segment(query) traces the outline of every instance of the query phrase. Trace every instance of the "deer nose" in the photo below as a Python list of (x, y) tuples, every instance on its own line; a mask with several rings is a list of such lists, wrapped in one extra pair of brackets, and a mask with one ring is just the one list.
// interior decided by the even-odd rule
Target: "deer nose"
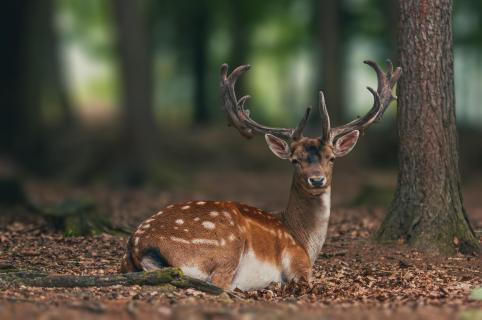
[(315, 187), (322, 187), (324, 186), (326, 182), (326, 178), (323, 176), (312, 176), (308, 178), (308, 182), (310, 186)]

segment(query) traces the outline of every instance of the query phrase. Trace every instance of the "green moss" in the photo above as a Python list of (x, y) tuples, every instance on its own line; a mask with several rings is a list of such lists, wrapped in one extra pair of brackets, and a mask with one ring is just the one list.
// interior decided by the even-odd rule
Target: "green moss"
[(58, 231), (62, 232), (66, 236), (90, 236), (97, 235), (102, 233), (121, 234), (129, 233), (130, 230), (121, 226), (114, 226), (106, 216), (98, 208), (94, 202), (87, 199), (68, 199), (50, 208), (43, 208), (39, 210), (46, 219), (50, 225)]

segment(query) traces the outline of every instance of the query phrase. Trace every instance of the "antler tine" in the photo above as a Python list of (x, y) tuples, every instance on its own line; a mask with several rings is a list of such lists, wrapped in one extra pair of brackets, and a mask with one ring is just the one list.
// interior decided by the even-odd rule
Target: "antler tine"
[(321, 119), (322, 133), (321, 138), (322, 136), (323, 141), (328, 142), (330, 139), (331, 126), (329, 114), (326, 105), (323, 91), (319, 91), (319, 108)]
[(307, 122), (310, 112), (310, 108), (307, 109), (303, 117), (296, 128), (275, 128), (262, 125), (251, 119), (249, 110), (245, 109), (244, 106), (250, 96), (244, 96), (238, 100), (235, 91), (235, 84), (238, 78), (248, 70), (251, 66), (247, 65), (239, 66), (228, 75), (228, 64), (223, 64), (220, 69), (220, 83), (222, 108), (226, 113), (228, 121), (228, 125), (234, 126), (240, 133), (240, 134), (249, 139), (253, 137), (256, 134), (264, 134), (269, 133), (287, 140), (294, 140), (298, 139), (302, 136), (302, 132)]
[(305, 111), (305, 112), (302, 118), (295, 129), (294, 130), (291, 137), (293, 140), (297, 140), (301, 138), (302, 136), (303, 131), (308, 121), (310, 115), (311, 109), (311, 107), (308, 107)]
[(367, 88), (372, 94), (374, 98), (374, 102), (372, 107), (366, 115), (342, 126), (331, 129), (331, 139), (336, 140), (341, 135), (353, 130), (358, 130), (362, 133), (373, 123), (381, 119), (386, 109), (387, 109), (391, 102), (397, 99), (392, 93), (392, 89), (400, 77), (402, 71), (400, 67), (393, 69), (393, 65), (390, 60), (387, 60), (388, 67), (385, 73), (378, 64), (372, 61), (368, 60), (363, 62), (372, 67), (375, 71), (377, 75), (378, 83), (377, 91), (368, 86)]

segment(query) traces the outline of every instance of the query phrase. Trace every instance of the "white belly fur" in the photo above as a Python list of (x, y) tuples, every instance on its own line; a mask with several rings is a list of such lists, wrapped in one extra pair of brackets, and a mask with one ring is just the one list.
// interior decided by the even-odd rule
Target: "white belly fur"
[(253, 251), (249, 250), (241, 259), (238, 269), (232, 283), (232, 289), (238, 288), (242, 290), (254, 290), (263, 288), (267, 286), (272, 282), (280, 282), (282, 279), (282, 271), (274, 265), (257, 259)]

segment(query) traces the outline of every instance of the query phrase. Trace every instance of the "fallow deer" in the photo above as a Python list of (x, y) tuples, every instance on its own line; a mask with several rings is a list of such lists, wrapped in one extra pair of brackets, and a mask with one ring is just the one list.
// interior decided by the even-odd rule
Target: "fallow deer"
[(312, 267), (325, 241), (330, 213), (330, 194), (334, 160), (347, 154), (354, 148), (360, 134), (372, 124), (380, 119), (391, 102), (397, 98), (391, 92), (401, 74), (401, 68), (393, 69), (393, 65), (388, 60), (388, 69), (385, 73), (377, 64), (371, 61), (364, 61), (376, 71), (378, 79), (378, 91), (368, 87), (374, 98), (374, 104), (366, 115), (342, 126), (332, 128), (322, 92), (318, 93), (322, 132), (319, 137), (304, 137), (302, 133), (310, 113), (309, 107), (296, 128), (275, 128), (262, 125), (250, 118), (249, 111), (244, 106), (248, 96), (237, 99), (235, 92), (235, 84), (240, 75), (250, 69), (249, 65), (239, 66), (228, 76), (228, 65), (222, 64), (220, 72), (220, 83), (222, 108), (226, 113), (229, 124), (237, 129), (246, 139), (263, 133), (269, 148), (279, 158), (291, 161), (294, 171), (287, 208), (276, 215), (264, 210), (231, 201), (191, 201), (167, 206), (142, 223), (130, 238), (121, 265), (121, 272), (151, 270), (169, 266), (180, 267), (186, 275), (211, 282), (220, 287), (228, 289), (238, 288), (244, 290), (263, 288), (272, 282), (296, 281), (301, 279), (309, 281)]

